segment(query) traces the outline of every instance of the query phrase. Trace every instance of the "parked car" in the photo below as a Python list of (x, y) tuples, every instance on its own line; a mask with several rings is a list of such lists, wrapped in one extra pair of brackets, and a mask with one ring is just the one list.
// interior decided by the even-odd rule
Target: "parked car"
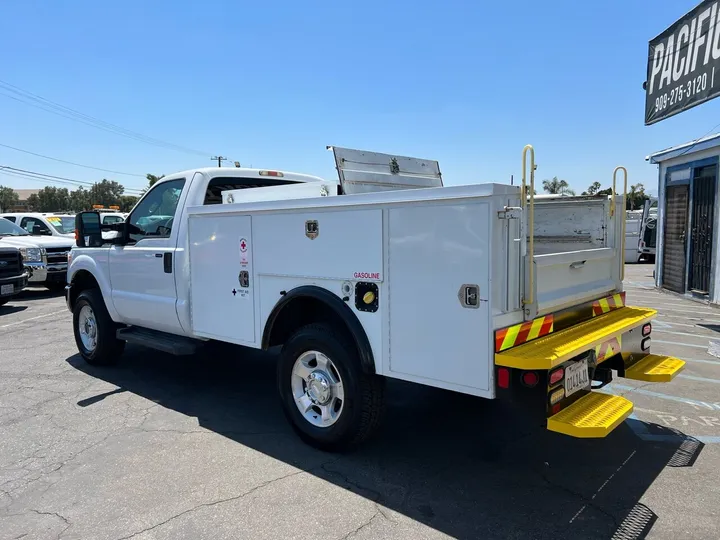
[(71, 214), (37, 213), (3, 213), (0, 217), (3, 217), (25, 229), (30, 234), (38, 236), (52, 236), (70, 238), (74, 238), (75, 220), (75, 216)]
[[(122, 213), (118, 212), (99, 212), (101, 220), (101, 225), (109, 225), (124, 222), (127, 214)], [(74, 215), (73, 218), (74, 221)]]
[(75, 242), (67, 238), (47, 236), (35, 236), (30, 234), (26, 230), (6, 219), (0, 218), (0, 245), (18, 247), (23, 257), (23, 263), (32, 273), (30, 282), (41, 284), (52, 290), (58, 290), (64, 288), (67, 277), (68, 255)]
[(14, 296), (21, 292), (27, 286), (28, 280), (28, 274), (23, 265), (23, 258), (18, 247), (6, 246), (0, 245), (0, 306), (4, 305)]

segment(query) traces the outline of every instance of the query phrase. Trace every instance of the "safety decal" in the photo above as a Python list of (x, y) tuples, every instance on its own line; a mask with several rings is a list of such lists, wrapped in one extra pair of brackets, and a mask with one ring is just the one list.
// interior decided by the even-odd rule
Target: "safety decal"
[(615, 355), (620, 353), (622, 350), (621, 337), (616, 337), (598, 345), (595, 348), (595, 352), (596, 358), (598, 363), (610, 358)]
[(551, 314), (530, 321), (495, 331), (495, 352), (500, 352), (554, 332), (554, 316)]
[(626, 293), (622, 292), (595, 301), (592, 306), (593, 312), (593, 317), (607, 313), (613, 310), (621, 308), (625, 306), (625, 299)]
[(239, 244), (240, 254), (240, 261), (242, 266), (247, 266), (248, 262), (248, 258), (249, 246), (248, 241), (244, 238), (240, 238)]

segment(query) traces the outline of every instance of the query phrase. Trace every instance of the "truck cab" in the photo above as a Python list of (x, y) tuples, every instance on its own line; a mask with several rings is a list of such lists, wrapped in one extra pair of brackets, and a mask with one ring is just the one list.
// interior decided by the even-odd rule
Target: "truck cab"
[[(189, 271), (187, 237), (188, 209), (197, 206), (219, 205), (223, 204), (223, 192), (263, 187), (272, 189), (273, 197), (281, 196), (276, 190), (284, 187), (315, 182), (326, 185), (321, 178), (308, 175), (242, 168), (205, 168), (166, 176), (151, 187), (124, 220), (130, 226), (122, 230), (128, 231), (121, 244), (109, 245), (100, 249), (82, 250), (82, 256), (72, 261), (73, 275), (94, 276), (108, 301), (108, 310), (114, 321), (183, 336), (191, 336), (189, 302)], [(78, 288), (70, 287), (69, 296), (71, 303)]]

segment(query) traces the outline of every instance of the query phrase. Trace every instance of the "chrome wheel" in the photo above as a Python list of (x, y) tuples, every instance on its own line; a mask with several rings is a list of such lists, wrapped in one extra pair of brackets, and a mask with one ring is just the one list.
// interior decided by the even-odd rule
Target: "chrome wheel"
[(78, 317), (78, 332), (83, 346), (90, 354), (94, 351), (97, 345), (97, 324), (94, 312), (89, 305), (84, 305), (81, 310)]
[(323, 353), (316, 351), (308, 351), (299, 356), (294, 363), (291, 376), (291, 388), (296, 406), (305, 419), (311, 424), (317, 427), (328, 427), (334, 424), (339, 418), (342, 412), (344, 404), (344, 392), (342, 380), (333, 362)]

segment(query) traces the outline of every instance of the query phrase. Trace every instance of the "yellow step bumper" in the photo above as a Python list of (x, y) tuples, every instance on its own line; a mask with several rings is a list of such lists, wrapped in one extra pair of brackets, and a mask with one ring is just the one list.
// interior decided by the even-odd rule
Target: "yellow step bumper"
[(684, 369), (686, 363), (678, 358), (651, 354), (645, 357), (630, 367), (626, 368), (624, 378), (635, 380), (651, 382), (669, 382), (679, 373)]
[(495, 354), (495, 365), (523, 369), (548, 370), (613, 338), (621, 336), (626, 332), (651, 320), (657, 313), (654, 309), (635, 307), (624, 307), (575, 325), (567, 329), (556, 332), (502, 352)]
[(594, 392), (584, 396), (568, 407), (547, 419), (547, 429), (556, 432), (578, 438), (604, 438), (633, 412), (633, 403), (623, 397)]

